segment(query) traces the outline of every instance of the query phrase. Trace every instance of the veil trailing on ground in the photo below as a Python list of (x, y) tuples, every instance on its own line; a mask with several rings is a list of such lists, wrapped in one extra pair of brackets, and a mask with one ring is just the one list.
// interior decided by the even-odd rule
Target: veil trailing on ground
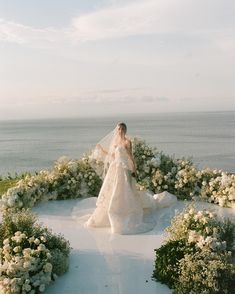
[[(96, 161), (97, 164), (102, 164), (102, 172), (98, 171), (98, 172), (104, 180), (104, 178), (111, 162), (114, 158), (114, 153), (115, 145), (119, 144), (118, 143), (119, 138), (120, 139), (118, 131), (118, 125), (110, 132), (97, 143), (95, 147), (91, 152), (90, 156), (89, 157), (90, 159)], [(95, 165), (94, 168), (96, 169)]]
[(110, 227), (112, 233), (125, 234), (133, 234), (146, 232), (153, 229), (156, 223), (153, 213), (156, 208), (163, 204), (165, 207), (172, 204), (177, 199), (175, 195), (168, 194), (164, 195), (159, 194), (153, 195), (153, 192), (147, 190), (143, 191), (138, 191), (136, 178), (132, 176), (133, 168), (133, 160), (130, 155), (127, 148), (123, 144), (123, 130), (126, 131), (123, 127), (124, 123), (119, 123), (114, 129), (98, 142), (96, 146), (92, 151), (90, 156), (91, 164), (95, 171), (99, 171), (97, 174), (103, 178), (103, 182), (95, 203), (95, 209), (87, 219), (84, 225), (88, 227)]

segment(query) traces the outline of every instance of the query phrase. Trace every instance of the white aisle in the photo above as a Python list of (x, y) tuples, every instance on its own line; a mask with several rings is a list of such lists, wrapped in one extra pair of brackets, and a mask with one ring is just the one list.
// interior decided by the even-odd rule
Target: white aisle
[[(57, 233), (62, 233), (70, 242), (72, 249), (70, 257), (70, 267), (68, 272), (62, 276), (58, 278), (56, 282), (51, 284), (45, 293), (48, 294), (111, 294), (169, 294), (173, 292), (166, 286), (151, 280), (151, 276), (154, 268), (154, 249), (160, 247), (165, 237), (164, 230), (170, 223), (171, 219), (177, 211), (181, 211), (188, 202), (180, 201), (175, 205), (170, 208), (164, 208), (156, 211), (157, 217), (157, 224), (154, 230), (144, 234), (136, 235), (118, 235), (110, 234), (109, 229), (97, 229), (85, 228), (82, 221), (78, 222), (73, 216), (73, 214), (82, 216), (93, 211), (96, 198), (85, 199), (57, 201), (42, 203), (32, 210), (39, 216), (39, 221), (50, 228)], [(218, 207), (218, 206), (198, 201), (197, 206), (214, 208), (220, 216), (227, 216), (234, 217), (234, 211), (231, 209)]]

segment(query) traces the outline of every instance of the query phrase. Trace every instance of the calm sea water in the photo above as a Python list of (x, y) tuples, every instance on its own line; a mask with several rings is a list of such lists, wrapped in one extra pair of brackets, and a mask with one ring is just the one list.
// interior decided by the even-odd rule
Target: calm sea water
[(43, 169), (51, 168), (55, 160), (62, 156), (67, 156), (71, 158), (78, 158), (85, 152), (94, 147), (95, 143), (107, 133), (112, 130), (119, 121), (123, 121), (127, 123), (128, 129), (128, 134), (143, 137), (149, 144), (154, 146), (168, 154), (174, 154), (178, 157), (187, 156), (192, 156), (195, 163), (200, 169), (207, 166), (213, 168), (217, 168), (232, 172), (235, 172), (235, 112), (176, 113), (158, 114), (152, 115), (134, 115), (105, 118), (80, 118), (41, 120), (9, 121), (0, 121), (0, 175), (5, 175), (9, 172), (37, 171)]

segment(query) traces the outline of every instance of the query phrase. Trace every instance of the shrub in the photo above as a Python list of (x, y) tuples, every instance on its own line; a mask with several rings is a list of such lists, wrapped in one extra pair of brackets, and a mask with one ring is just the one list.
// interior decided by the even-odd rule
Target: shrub
[(176, 294), (196, 294), (200, 293), (211, 294), (221, 293), (230, 294), (234, 286), (235, 276), (235, 267), (233, 262), (235, 234), (235, 223), (228, 219), (218, 219), (215, 214), (205, 209), (197, 211), (193, 205), (189, 205), (180, 213), (173, 218), (170, 226), (166, 230), (169, 234), (167, 243), (155, 250), (156, 254), (155, 269), (153, 273), (154, 278), (174, 288)]
[(230, 254), (217, 254), (208, 250), (204, 250), (191, 254), (186, 254), (179, 262), (179, 278), (175, 285), (175, 289), (174, 293), (179, 294), (196, 294), (200, 293), (211, 294), (228, 294), (232, 293), (235, 288), (235, 267), (232, 263), (231, 256)]
[(1, 274), (0, 279), (0, 289), (2, 294), (15, 293), (36, 293), (43, 292), (48, 284), (57, 276), (65, 272), (68, 268), (68, 258), (70, 250), (69, 242), (61, 235), (54, 234), (48, 229), (36, 223), (36, 218), (31, 212), (24, 210), (17, 213), (5, 213), (3, 217), (3, 221), (0, 225), (0, 270)]
[(163, 245), (158, 249), (155, 249), (155, 269), (152, 277), (156, 280), (166, 284), (171, 288), (172, 288), (177, 281), (179, 276), (178, 263), (185, 255), (185, 254), (195, 252), (195, 248), (196, 247), (187, 245), (184, 240), (178, 240), (174, 241), (170, 241)]
[(56, 161), (54, 168), (50, 171), (43, 170), (32, 176), (27, 175), (25, 178), (18, 181), (16, 185), (8, 190), (2, 197), (0, 204), (3, 210), (12, 211), (20, 210), (23, 208), (31, 208), (38, 202), (56, 199), (67, 199), (91, 196), (97, 196), (102, 183), (102, 181), (91, 166), (86, 158), (82, 160), (70, 160), (66, 157), (62, 157)]

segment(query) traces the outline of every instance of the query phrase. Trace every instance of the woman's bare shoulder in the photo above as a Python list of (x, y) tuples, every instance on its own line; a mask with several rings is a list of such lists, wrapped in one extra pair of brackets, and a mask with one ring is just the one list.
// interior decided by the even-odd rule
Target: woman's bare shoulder
[(129, 148), (131, 145), (132, 144), (130, 139), (128, 138), (126, 138), (125, 143)]

